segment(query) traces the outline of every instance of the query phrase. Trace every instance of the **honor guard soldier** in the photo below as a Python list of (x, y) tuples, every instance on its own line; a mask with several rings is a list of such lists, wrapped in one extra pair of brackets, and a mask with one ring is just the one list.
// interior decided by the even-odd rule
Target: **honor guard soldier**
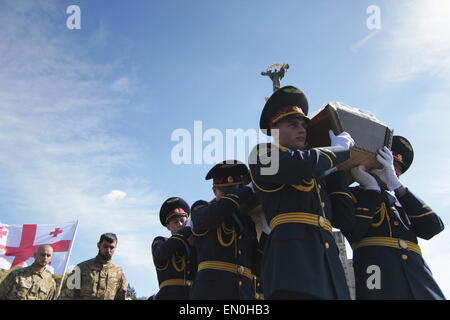
[(213, 179), (213, 190), (215, 197), (211, 202), (201, 200), (194, 203), (192, 207), (192, 217), (191, 226), (198, 257), (198, 271), (191, 298), (198, 300), (210, 299), (215, 300), (233, 299), (238, 300), (246, 300), (255, 299), (256, 278), (253, 272), (258, 262), (256, 253), (258, 245), (254, 221), (244, 210), (254, 194), (251, 188), (244, 186), (249, 182), (248, 169), (245, 164), (234, 160), (228, 160), (214, 166), (206, 176), (206, 180)]
[[(361, 166), (351, 170), (356, 181), (361, 185), (357, 187), (353, 187), (351, 191), (354, 197), (356, 222), (353, 230), (349, 233), (345, 234), (353, 248), (353, 264), (355, 273), (356, 291), (356, 299), (445, 299), (444, 295), (433, 278), (430, 270), (423, 258), (418, 242), (417, 237), (428, 240), (443, 230), (444, 226), (439, 216), (399, 181), (400, 175), (407, 171), (413, 161), (413, 148), (406, 138), (399, 136), (393, 136), (392, 152), (386, 147), (378, 151), (377, 159), (384, 168), (369, 171), (375, 175), (376, 179)], [(395, 191), (395, 197), (387, 191)]]
[[(350, 299), (349, 293), (337, 246), (332, 234), (332, 226), (342, 229), (351, 227), (353, 223), (353, 204), (342, 172), (331, 173), (327, 178), (327, 186), (320, 177), (331, 172), (335, 166), (348, 159), (350, 155), (349, 149), (354, 143), (349, 134), (344, 132), (337, 136), (330, 132), (331, 147), (307, 149), (306, 143), (308, 102), (303, 92), (292, 86), (286, 86), (274, 92), (267, 101), (261, 114), (260, 127), (267, 135), (278, 135), (279, 139), (273, 143), (257, 145), (250, 155), (249, 162), (252, 181), (263, 207), (266, 219), (271, 229), (265, 248), (262, 266), (262, 282), (265, 299)], [(346, 208), (341, 215), (335, 215), (332, 208), (336, 203)]]
[(189, 217), (190, 209), (189, 205), (180, 197), (171, 197), (164, 202), (160, 210), (160, 218), (161, 224), (171, 232), (171, 237), (167, 238), (159, 236), (154, 239), (152, 246), (152, 251), (153, 259), (157, 272), (160, 290), (153, 298), (155, 300), (185, 300), (189, 299), (191, 289), (197, 268), (195, 249), (193, 245), (192, 233), (190, 227), (186, 225)]
[(0, 284), (0, 300), (53, 300), (55, 296), (56, 284), (50, 272), (45, 270), (46, 267), (51, 261), (53, 253), (53, 248), (49, 245), (40, 246), (34, 255), (35, 261), (31, 266), (14, 270), (10, 272), (7, 276)]
[[(99, 242), (96, 244), (99, 250), (98, 255), (94, 258), (83, 262), (77, 265), (72, 273), (63, 284), (63, 288), (60, 297), (61, 300), (126, 300), (127, 284), (123, 269), (113, 263), (111, 259), (117, 247), (117, 236), (113, 233), (106, 233), (101, 235)], [(79, 282), (75, 279), (79, 277)]]

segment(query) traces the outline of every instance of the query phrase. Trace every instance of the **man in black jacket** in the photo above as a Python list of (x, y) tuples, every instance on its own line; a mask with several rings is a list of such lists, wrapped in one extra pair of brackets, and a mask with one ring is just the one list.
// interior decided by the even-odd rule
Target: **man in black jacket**
[[(351, 189), (355, 204), (355, 216), (356, 222), (353, 229), (344, 233), (351, 244), (354, 251), (353, 265), (355, 273), (356, 291), (356, 299), (445, 299), (444, 295), (433, 278), (430, 270), (423, 258), (417, 237), (429, 240), (444, 229), (444, 225), (438, 215), (406, 188), (399, 179), (400, 175), (407, 171), (413, 161), (413, 148), (406, 138), (399, 136), (394, 136), (393, 141), (392, 152), (386, 148), (379, 150), (378, 161), (383, 165), (383, 169), (371, 170), (375, 177), (368, 173), (361, 167), (352, 169), (352, 173), (355, 179), (360, 185)], [(388, 192), (395, 192), (395, 197)]]
[[(343, 268), (339, 258), (339, 252), (331, 232), (333, 226), (341, 229), (350, 228), (353, 222), (353, 204), (342, 171), (327, 175), (326, 182), (321, 177), (333, 171), (335, 166), (349, 158), (350, 148), (354, 143), (349, 134), (344, 132), (337, 136), (330, 132), (331, 146), (322, 148), (307, 149), (306, 143), (308, 102), (303, 92), (292, 86), (287, 86), (275, 91), (267, 101), (261, 114), (260, 127), (268, 136), (277, 134), (279, 142), (257, 145), (251, 154), (249, 159), (252, 181), (263, 207), (267, 222), (272, 230), (267, 240), (262, 265), (262, 281), (265, 299), (350, 299)], [(334, 214), (333, 208), (336, 203), (345, 208), (340, 215)]]
[(191, 286), (192, 287), (197, 267), (195, 249), (192, 245), (193, 243), (191, 230), (189, 226), (186, 226), (190, 211), (189, 205), (180, 197), (171, 197), (164, 202), (160, 210), (160, 220), (162, 225), (166, 227), (173, 235), (169, 238), (159, 236), (155, 238), (152, 244), (152, 251), (153, 259), (157, 273), (160, 290), (154, 297), (155, 300), (184, 300), (189, 299)]
[(213, 190), (215, 197), (211, 202), (200, 200), (194, 203), (192, 207), (192, 217), (191, 226), (198, 257), (198, 271), (191, 298), (196, 299), (203, 299), (222, 300), (226, 299), (243, 300), (255, 299), (257, 286), (255, 272), (258, 268), (258, 243), (256, 235), (255, 224), (247, 213), (248, 209), (247, 203), (252, 200), (253, 193), (251, 189), (245, 186), (248, 182), (248, 169), (246, 165), (235, 160), (229, 160), (218, 164), (209, 171), (205, 179), (213, 179)]

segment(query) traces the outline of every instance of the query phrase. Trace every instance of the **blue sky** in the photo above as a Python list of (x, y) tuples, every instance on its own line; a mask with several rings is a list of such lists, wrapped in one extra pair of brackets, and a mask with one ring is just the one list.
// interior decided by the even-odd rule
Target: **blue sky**
[[(307, 93), (311, 114), (327, 101), (337, 101), (370, 111), (412, 142), (416, 152), (413, 166), (403, 178), (405, 185), (422, 198), (449, 224), (450, 152), (447, 147), (450, 94), (450, 40), (446, 32), (449, 28), (450, 5), (445, 1), (339, 1), (264, 1), (172, 1), (66, 0), (62, 1), (24, 0), (3, 0), (0, 5), (0, 149), (0, 180), (0, 221), (7, 224), (64, 222), (78, 220), (80, 224), (70, 263), (75, 264), (95, 256), (98, 236), (104, 232), (117, 232), (120, 242), (114, 261), (123, 266), (130, 282), (141, 296), (149, 296), (157, 291), (157, 280), (150, 253), (151, 240), (158, 235), (169, 235), (156, 218), (161, 204), (169, 196), (181, 196), (189, 202), (212, 197), (210, 183), (203, 180), (211, 165), (173, 165), (170, 153), (175, 144), (170, 138), (174, 129), (183, 128), (192, 131), (195, 120), (202, 120), (204, 129), (257, 129), (264, 97), (271, 94), (271, 82), (260, 74), (270, 63), (289, 63), (291, 67), (282, 83), (298, 86)], [(450, 293), (450, 280), (445, 276), (450, 254), (446, 245), (450, 239), (447, 230), (429, 241), (420, 241), (424, 256), (447, 297)], [(371, 5), (379, 6), (382, 28), (354, 51), (354, 46), (374, 32), (366, 27), (367, 9)], [(81, 30), (68, 30), (66, 8), (74, 4), (81, 8)]]

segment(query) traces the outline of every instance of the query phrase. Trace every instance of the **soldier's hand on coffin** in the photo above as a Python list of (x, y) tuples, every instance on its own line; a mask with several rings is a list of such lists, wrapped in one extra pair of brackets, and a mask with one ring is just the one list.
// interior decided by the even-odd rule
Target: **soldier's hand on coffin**
[(377, 160), (382, 166), (383, 164), (383, 169), (372, 169), (371, 172), (380, 178), (381, 181), (386, 184), (388, 190), (393, 191), (403, 186), (396, 174), (394, 165), (392, 152), (386, 147), (378, 150)]
[(331, 141), (331, 146), (341, 146), (345, 148), (347, 150), (354, 146), (355, 144), (354, 140), (353, 139), (350, 134), (344, 131), (337, 136), (333, 133), (332, 129), (331, 131), (330, 129), (329, 134)]
[(238, 196), (238, 199), (237, 199), (240, 205), (246, 202), (253, 194), (253, 190), (250, 188), (246, 186), (243, 186), (243, 187), (231, 189), (233, 190), (228, 193), (231, 194)]
[(370, 190), (380, 191), (380, 187), (377, 182), (375, 178), (370, 174), (368, 173), (363, 165), (359, 165), (361, 166), (355, 167), (350, 170), (353, 177), (361, 186), (363, 189)]

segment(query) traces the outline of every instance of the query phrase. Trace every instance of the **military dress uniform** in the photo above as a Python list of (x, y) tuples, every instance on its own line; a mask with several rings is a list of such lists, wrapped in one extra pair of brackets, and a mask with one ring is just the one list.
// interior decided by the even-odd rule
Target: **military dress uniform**
[(127, 284), (126, 279), (122, 268), (113, 263), (111, 260), (106, 261), (105, 259), (98, 255), (97, 257), (83, 262), (77, 265), (78, 271), (74, 270), (68, 278), (69, 280), (77, 271), (81, 275), (80, 286), (79, 288), (75, 287), (72, 289), (68, 287), (67, 280), (65, 281), (60, 297), (61, 300), (126, 300)]
[[(353, 206), (343, 173), (339, 172), (327, 176), (328, 184), (320, 177), (328, 170), (349, 158), (350, 152), (341, 147), (330, 147), (305, 150), (291, 150), (282, 146), (269, 143), (257, 145), (250, 155), (249, 163), (252, 181), (262, 204), (266, 219), (272, 231), (268, 237), (262, 264), (262, 280), (265, 299), (275, 298), (336, 299), (350, 299), (343, 268), (339, 258), (339, 251), (332, 234), (332, 226), (342, 229), (350, 228), (353, 223)], [(267, 102), (261, 115), (260, 128), (267, 131), (270, 136), (270, 125), (288, 116), (298, 116), (308, 121), (307, 115), (308, 107), (306, 98), (300, 90), (290, 85), (276, 91)], [(271, 174), (264, 174), (263, 170), (268, 168), (267, 157), (278, 160), (278, 170)], [(340, 210), (340, 215), (334, 214), (332, 207), (337, 204), (348, 210)]]
[(41, 272), (39, 271), (32, 265), (27, 267), (14, 270), (10, 272), (7, 276), (0, 284), (0, 300), (53, 300), (55, 296), (56, 284), (50, 272), (45, 270)]
[(253, 269), (254, 269), (253, 272), (255, 276), (255, 298), (258, 300), (264, 300), (264, 295), (261, 277), (261, 269), (262, 259), (264, 255), (264, 250), (265, 246), (268, 236), (266, 233), (262, 232), (260, 237), (258, 241), (258, 246), (255, 255), (255, 261)]
[(206, 176), (206, 180), (213, 179), (214, 187), (233, 187), (230, 192), (218, 200), (215, 199), (209, 202), (201, 200), (194, 203), (192, 207), (192, 218), (191, 225), (198, 257), (198, 271), (191, 298), (198, 300), (252, 300), (256, 298), (256, 278), (254, 271), (258, 266), (258, 258), (257, 254), (258, 242), (254, 223), (250, 216), (240, 210), (251, 197), (253, 193), (250, 188), (244, 187), (245, 181), (248, 177), (248, 168), (242, 163), (235, 161), (225, 161), (213, 167)]
[[(184, 300), (189, 299), (191, 290), (197, 269), (196, 252), (194, 247), (187, 241), (192, 235), (190, 227), (187, 226), (182, 228), (175, 234), (169, 238), (163, 237), (156, 237), (152, 244), (152, 254), (157, 274), (160, 291), (154, 296), (154, 300)], [(172, 217), (179, 215), (184, 215), (188, 216), (190, 211), (189, 205), (181, 198), (177, 197), (173, 197), (166, 200), (163, 204), (160, 211), (160, 217), (161, 223), (164, 227)]]
[[(422, 252), (418, 244), (417, 237), (428, 240), (443, 230), (444, 226), (438, 215), (427, 205), (406, 188), (406, 194), (397, 198), (382, 188), (381, 194), (375, 191), (365, 190), (359, 187), (353, 187), (351, 190), (356, 209), (355, 214), (356, 222), (352, 231), (345, 234), (353, 249), (353, 262), (356, 286), (356, 299), (446, 299), (435, 281), (429, 268), (422, 256)], [(392, 149), (395, 161), (399, 161), (402, 166), (404, 173), (412, 163), (413, 153), (411, 145), (405, 138), (395, 135)], [(371, 266), (379, 267), (379, 287), (367, 286), (368, 278), (372, 275)]]

